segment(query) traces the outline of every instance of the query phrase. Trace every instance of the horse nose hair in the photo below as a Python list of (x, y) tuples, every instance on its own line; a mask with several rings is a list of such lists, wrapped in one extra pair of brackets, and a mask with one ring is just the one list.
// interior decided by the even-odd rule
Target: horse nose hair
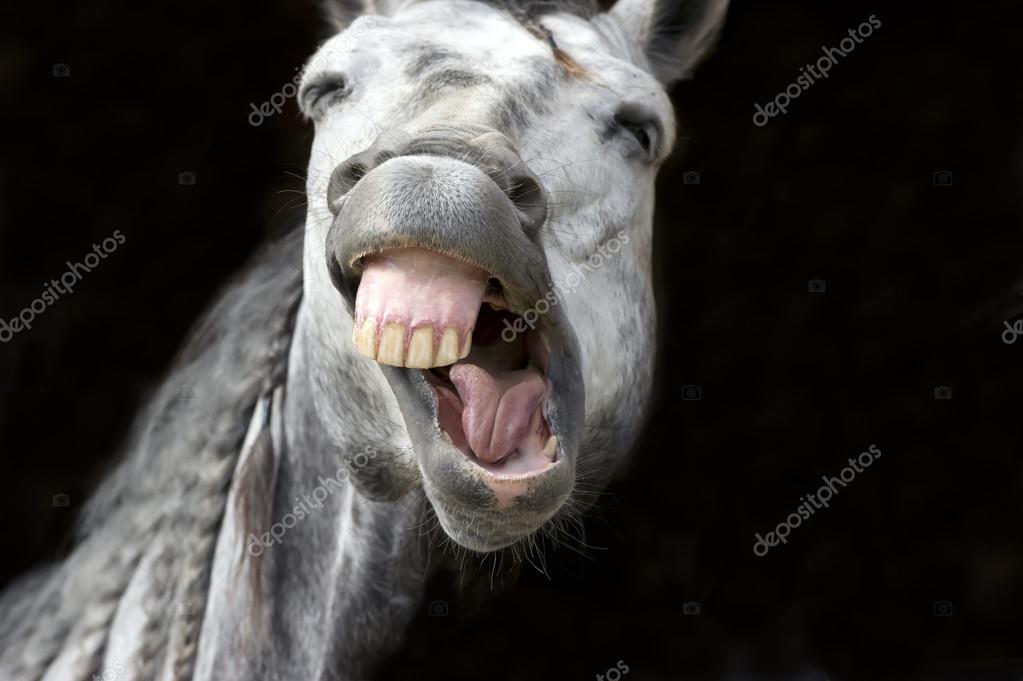
[(505, 187), (498, 183), (509, 197), (517, 209), (521, 212), (524, 226), (531, 232), (538, 230), (545, 220), (547, 215), (547, 206), (546, 195), (538, 179), (533, 173), (527, 171), (511, 174)]

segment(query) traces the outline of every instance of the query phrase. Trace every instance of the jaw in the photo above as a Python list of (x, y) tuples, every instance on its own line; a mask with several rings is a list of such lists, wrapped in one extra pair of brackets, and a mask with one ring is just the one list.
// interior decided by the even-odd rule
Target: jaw
[(548, 401), (545, 416), (551, 431), (559, 434), (551, 462), (518, 473), (515, 466), (486, 465), (470, 452), (456, 445), (440, 424), (438, 414), (439, 401), (435, 387), (417, 372), (385, 366), (384, 372), (396, 396), (423, 475), (424, 489), (445, 532), (459, 545), (474, 551), (492, 551), (512, 544), (537, 531), (560, 510), (573, 491), (577, 446), (572, 417), (553, 393)]

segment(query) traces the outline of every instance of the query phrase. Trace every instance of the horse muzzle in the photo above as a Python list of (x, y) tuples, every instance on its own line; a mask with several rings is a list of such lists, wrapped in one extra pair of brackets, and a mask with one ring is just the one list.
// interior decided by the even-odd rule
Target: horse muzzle
[(447, 130), (389, 144), (380, 143), (340, 165), (332, 177), (328, 200), (335, 217), (327, 238), (327, 263), (333, 280), (353, 316), (353, 346), (358, 353), (379, 364), (397, 398), (423, 474), (424, 487), (445, 530), (457, 543), (480, 552), (504, 547), (539, 529), (556, 514), (572, 492), (584, 400), (578, 345), (550, 278), (543, 250), (536, 241), (547, 212), (541, 185), (500, 133), (476, 130), (467, 138)]

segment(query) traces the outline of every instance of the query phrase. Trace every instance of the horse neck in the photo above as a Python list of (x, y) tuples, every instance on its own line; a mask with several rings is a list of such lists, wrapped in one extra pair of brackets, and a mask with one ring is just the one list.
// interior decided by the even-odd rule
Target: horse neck
[[(305, 347), (316, 340), (305, 336), (300, 323), (293, 344), (286, 383), (269, 408), (275, 411), (272, 454), (262, 457), (252, 470), (241, 463), (236, 506), (252, 505), (239, 497), (271, 498), (272, 503), (259, 503), (263, 514), (245, 526), (225, 528), (221, 539), (229, 556), (231, 544), (250, 547), (239, 571), (215, 567), (205, 628), (207, 651), (200, 655), (200, 678), (234, 679), (254, 678), (362, 678), (375, 661), (400, 641), (394, 633), (402, 630), (420, 601), (426, 574), (424, 545), (419, 530), (425, 503), (421, 493), (412, 492), (392, 501), (373, 501), (364, 496), (347, 480), (349, 467), (318, 421), (310, 387), (313, 368), (306, 363)], [(215, 593), (219, 572), (230, 587)], [(238, 659), (250, 660), (255, 669), (239, 668)], [(246, 650), (255, 654), (239, 656), (229, 651)], [(258, 481), (246, 490), (246, 477)], [(231, 573), (244, 576), (235, 584)]]

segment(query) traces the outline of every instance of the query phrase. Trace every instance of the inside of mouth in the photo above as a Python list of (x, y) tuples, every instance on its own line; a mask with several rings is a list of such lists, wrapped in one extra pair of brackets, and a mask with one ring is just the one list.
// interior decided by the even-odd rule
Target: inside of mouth
[(550, 356), (540, 332), (526, 324), (523, 318), (507, 309), (500, 283), (484, 271), (441, 254), (419, 249), (403, 249), (376, 254), (363, 260), (363, 276), (357, 292), (354, 340), (357, 351), (375, 361), (420, 371), (437, 396), (439, 428), (461, 452), (483, 468), (501, 476), (530, 474), (543, 470), (556, 462), (556, 441), (544, 416), (551, 386), (546, 372)]
[(439, 427), (461, 451), (489, 471), (504, 475), (524, 474), (541, 470), (556, 460), (555, 445), (544, 414), (550, 385), (545, 373), (538, 332), (529, 329), (511, 339), (507, 329), (512, 328), (519, 317), (505, 310), (496, 310), (485, 304), (480, 311), (474, 331), (472, 348), (468, 356), (449, 366), (422, 370), (437, 394)]

